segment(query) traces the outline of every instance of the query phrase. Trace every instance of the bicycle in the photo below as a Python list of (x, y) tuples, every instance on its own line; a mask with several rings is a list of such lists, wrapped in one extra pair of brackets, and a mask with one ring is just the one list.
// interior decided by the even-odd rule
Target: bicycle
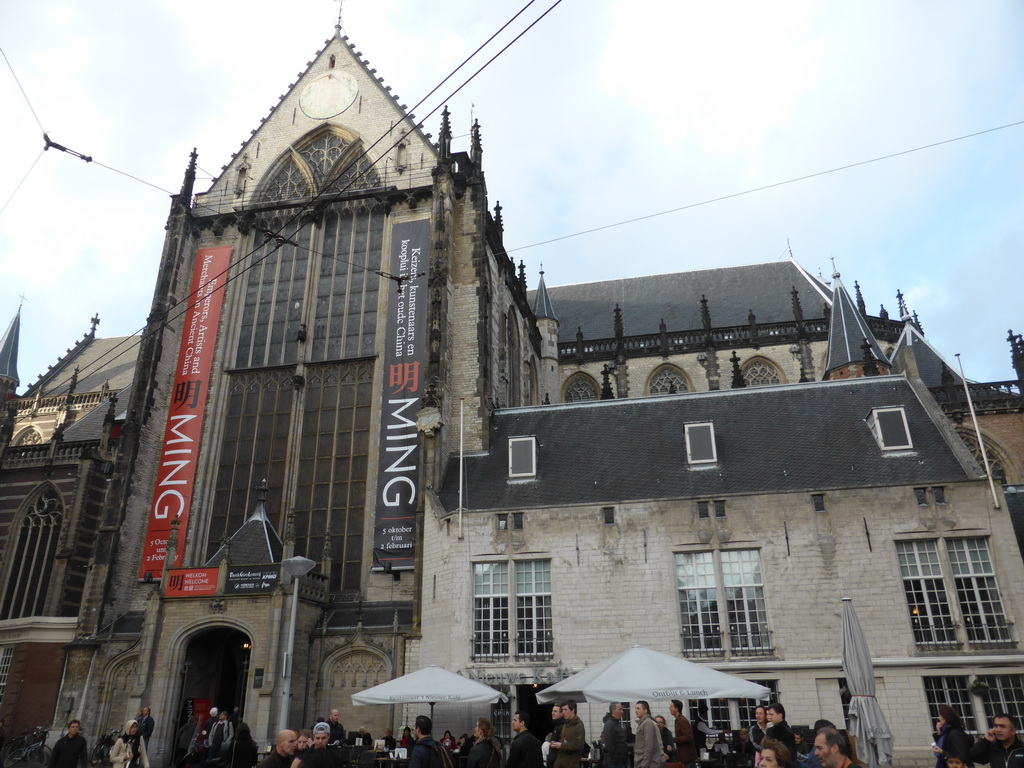
[(20, 739), (21, 743), (5, 754), (3, 758), (3, 768), (24, 768), (24, 766), (47, 766), (53, 750), (46, 745), (47, 729), (42, 725)]
[(91, 765), (106, 765), (111, 763), (110, 758), (110, 752), (114, 743), (121, 733), (120, 729), (112, 729), (97, 740), (90, 756), (90, 761)]

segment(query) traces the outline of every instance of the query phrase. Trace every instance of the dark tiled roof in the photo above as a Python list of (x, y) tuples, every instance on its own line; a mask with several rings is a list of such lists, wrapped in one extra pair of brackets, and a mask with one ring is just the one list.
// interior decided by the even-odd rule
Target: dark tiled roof
[[(102, 436), (103, 425), (108, 409), (108, 401), (104, 401), (99, 405), (67, 428), (64, 433), (64, 440), (68, 442), (90, 441), (99, 440)], [(131, 385), (117, 393), (117, 402), (115, 414), (115, 418), (119, 415), (124, 413), (124, 408), (130, 399)]]
[(364, 628), (389, 628), (393, 626), (396, 610), (398, 614), (398, 625), (403, 628), (412, 626), (413, 613), (412, 604), (408, 602), (374, 603), (363, 602), (355, 604), (348, 602), (333, 605), (329, 615), (328, 624), (328, 629), (337, 630), (350, 629), (361, 623)]
[[(857, 379), (504, 410), (494, 412), (489, 454), (466, 456), (465, 509), (508, 509), (663, 498), (697, 498), (724, 495), (959, 481), (971, 477), (946, 439), (956, 441), (943, 421), (934, 422), (905, 378), (894, 375)], [(914, 447), (913, 451), (886, 454), (879, 448), (865, 421), (872, 407), (904, 405)], [(719, 461), (698, 469), (686, 466), (685, 423), (713, 422)], [(538, 443), (538, 472), (537, 479), (508, 481), (508, 437), (536, 435)], [(439, 497), (447, 510), (457, 509), (457, 459), (452, 458)]]
[(861, 346), (866, 338), (870, 345), (875, 359), (881, 362), (889, 362), (868, 326), (865, 319), (856, 306), (843, 285), (838, 274), (835, 274), (832, 312), (830, 321), (828, 354), (825, 367), (826, 372), (845, 367), (852, 363), (860, 363), (864, 361), (864, 351)]
[(822, 282), (808, 275), (793, 261), (780, 262), (667, 274), (547, 288), (551, 304), (560, 321), (559, 332), (561, 342), (575, 341), (578, 326), (587, 339), (610, 338), (614, 336), (613, 311), (617, 303), (622, 309), (625, 336), (657, 333), (662, 318), (670, 331), (702, 328), (700, 298), (706, 295), (713, 325), (717, 327), (747, 325), (749, 312), (753, 311), (758, 323), (789, 322), (793, 320), (791, 290), (796, 287), (805, 319), (821, 319), (824, 315), (823, 307), (831, 298), (831, 290)]
[[(263, 499), (257, 501), (256, 510), (229, 539), (230, 555), (230, 563), (249, 565), (269, 564), (281, 562), (283, 551), (283, 545), (279, 536), (266, 514)], [(206, 565), (210, 567), (219, 565), (226, 555), (228, 548), (223, 546), (210, 558)]]
[(904, 373), (900, 360), (900, 352), (905, 346), (913, 357), (917, 367), (919, 377), (924, 384), (929, 387), (940, 387), (945, 385), (942, 379), (943, 366), (948, 367), (953, 376), (954, 383), (958, 386), (963, 386), (963, 381), (955, 367), (951, 365), (935, 350), (918, 330), (911, 323), (905, 323), (903, 331), (895, 346), (892, 357), (894, 373)]
[(75, 392), (82, 393), (99, 391), (106, 382), (110, 390), (120, 390), (132, 383), (140, 343), (137, 337), (126, 336), (101, 339), (85, 339), (74, 353), (69, 355), (45, 375), (42, 381), (32, 386), (43, 396), (52, 396), (66, 393), (75, 367), (80, 370)]
[(0, 376), (9, 378), (16, 382), (20, 382), (17, 370), (17, 362), (19, 347), (20, 325), (20, 308), (12, 320), (4, 334), (0, 339)]
[[(1011, 519), (1020, 551), (1024, 554), (1024, 486), (1009, 486), (1005, 488), (1006, 492), (1004, 496), (1008, 513)], [(1009, 492), (1012, 487), (1014, 492)]]
[(533, 309), (535, 317), (540, 318), (548, 318), (557, 320), (557, 316), (553, 310), (542, 272), (540, 276), (538, 287), (535, 294)]

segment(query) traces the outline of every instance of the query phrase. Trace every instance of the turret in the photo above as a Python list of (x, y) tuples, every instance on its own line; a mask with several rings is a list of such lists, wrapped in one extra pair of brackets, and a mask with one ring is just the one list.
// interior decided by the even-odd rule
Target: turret
[(838, 272), (833, 272), (833, 299), (830, 321), (827, 357), (823, 379), (838, 379), (887, 374), (891, 371), (889, 362), (867, 324), (863, 315), (842, 283)]
[(14, 398), (16, 389), (20, 381), (17, 369), (17, 363), (20, 329), (20, 313), (20, 307), (0, 341), (0, 404)]
[(541, 267), (539, 282), (534, 302), (533, 310), (541, 337), (541, 356), (542, 360), (539, 381), (541, 401), (560, 402), (558, 363), (559, 322), (552, 305), (544, 279), (544, 272)]

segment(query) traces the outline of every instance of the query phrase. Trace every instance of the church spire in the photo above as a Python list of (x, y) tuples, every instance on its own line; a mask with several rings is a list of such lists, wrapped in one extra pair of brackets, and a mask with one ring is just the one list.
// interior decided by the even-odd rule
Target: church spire
[(0, 402), (13, 397), (14, 392), (20, 382), (17, 370), (17, 361), (19, 345), (20, 327), (20, 318), (21, 306), (18, 310), (0, 341), (0, 396)]
[[(823, 379), (850, 378), (889, 372), (889, 363), (861, 313), (840, 279), (840, 273), (836, 270), (833, 274), (833, 298), (828, 341), (828, 352)], [(862, 344), (868, 344), (868, 352), (863, 351)], [(870, 361), (868, 368), (875, 373), (869, 374), (865, 364)]]
[(534, 314), (538, 319), (543, 318), (558, 320), (554, 312), (544, 279), (544, 271), (541, 267), (540, 273), (540, 277), (533, 308)]

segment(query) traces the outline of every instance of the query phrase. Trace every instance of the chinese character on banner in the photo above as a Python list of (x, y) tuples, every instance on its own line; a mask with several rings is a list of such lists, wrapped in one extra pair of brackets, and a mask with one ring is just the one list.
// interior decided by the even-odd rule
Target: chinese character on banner
[(406, 363), (394, 364), (390, 366), (389, 379), (390, 390), (393, 395), (406, 390), (411, 393), (418, 391), (419, 377), (419, 362)]
[(194, 409), (198, 403), (202, 384), (202, 380), (197, 380), (181, 381), (176, 384), (174, 389), (173, 404), (176, 406), (184, 406), (190, 409)]

